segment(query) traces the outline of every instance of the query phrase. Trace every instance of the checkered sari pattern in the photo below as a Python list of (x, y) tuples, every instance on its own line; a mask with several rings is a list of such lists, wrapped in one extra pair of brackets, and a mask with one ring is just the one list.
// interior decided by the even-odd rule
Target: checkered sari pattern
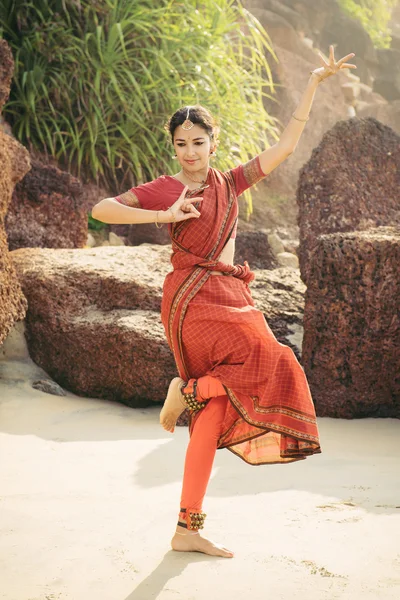
[[(227, 406), (218, 448), (227, 448), (248, 463), (254, 465), (293, 462), (321, 452), (313, 402), (304, 372), (291, 349), (277, 341), (261, 312), (255, 309), (248, 284), (255, 277), (248, 265), (227, 265), (219, 261), (219, 257), (235, 225), (238, 216), (237, 181), (230, 172), (224, 173), (210, 168), (203, 194), (203, 201), (198, 206), (202, 218), (184, 221), (171, 227), (173, 271), (167, 275), (163, 288), (162, 319), (169, 344), (174, 354), (180, 376), (186, 380), (206, 375), (218, 378), (225, 388), (230, 402)], [(259, 162), (245, 165), (239, 176), (245, 177), (248, 187), (260, 178)], [(190, 434), (196, 425), (197, 414), (190, 420)], [(225, 275), (211, 276), (211, 270), (222, 271)]]

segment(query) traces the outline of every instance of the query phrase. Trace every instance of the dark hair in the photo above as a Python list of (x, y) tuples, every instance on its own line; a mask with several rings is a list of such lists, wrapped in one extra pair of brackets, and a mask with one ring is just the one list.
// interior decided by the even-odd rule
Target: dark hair
[(170, 133), (172, 144), (174, 141), (174, 134), (177, 127), (183, 124), (187, 117), (188, 110), (189, 108), (189, 118), (194, 124), (198, 124), (207, 132), (210, 137), (211, 142), (218, 146), (219, 141), (218, 140), (219, 128), (215, 119), (211, 113), (205, 108), (200, 105), (196, 105), (192, 106), (184, 106), (177, 110), (170, 118), (164, 128)]

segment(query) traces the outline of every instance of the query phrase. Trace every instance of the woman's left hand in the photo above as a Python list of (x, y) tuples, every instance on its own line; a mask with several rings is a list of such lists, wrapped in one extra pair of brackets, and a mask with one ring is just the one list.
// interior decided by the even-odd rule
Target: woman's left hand
[(325, 60), (321, 53), (319, 56), (323, 65), (323, 66), (310, 72), (317, 77), (320, 83), (329, 77), (337, 73), (342, 69), (347, 68), (353, 69), (357, 68), (355, 65), (345, 62), (356, 55), (352, 52), (336, 62), (334, 55), (334, 46), (330, 45), (329, 63)]

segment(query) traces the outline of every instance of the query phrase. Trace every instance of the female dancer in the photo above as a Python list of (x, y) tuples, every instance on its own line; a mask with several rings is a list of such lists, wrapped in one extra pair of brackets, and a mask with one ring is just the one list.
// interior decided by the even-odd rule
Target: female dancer
[(190, 438), (187, 450), (178, 524), (171, 545), (174, 550), (202, 552), (232, 558), (233, 552), (200, 535), (205, 517), (202, 506), (217, 448), (227, 448), (251, 465), (292, 462), (320, 452), (319, 439), (313, 403), (305, 375), (292, 350), (277, 341), (261, 313), (255, 309), (248, 286), (254, 277), (248, 266), (233, 265), (238, 209), (237, 197), (269, 173), (294, 151), (305, 125), (318, 84), (343, 68), (356, 68), (345, 62), (355, 54), (350, 54), (336, 62), (332, 45), (328, 63), (321, 57), (323, 66), (313, 71), (301, 100), (278, 143), (246, 163), (223, 173), (209, 166), (209, 158), (216, 153), (218, 129), (210, 113), (202, 106), (182, 107), (169, 120), (168, 127), (181, 169), (175, 176), (161, 176), (153, 181), (136, 187), (116, 197), (103, 199), (93, 208), (92, 217), (107, 223), (168, 223), (172, 242), (172, 272), (167, 275), (163, 288), (162, 319), (168, 341), (175, 358), (179, 374), (171, 383), (159, 420), (166, 431), (173, 432), (177, 419), (185, 408), (190, 408)]

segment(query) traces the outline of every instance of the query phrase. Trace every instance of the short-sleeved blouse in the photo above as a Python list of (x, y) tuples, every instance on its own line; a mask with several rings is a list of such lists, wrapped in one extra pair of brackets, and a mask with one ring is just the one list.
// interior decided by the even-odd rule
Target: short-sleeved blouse
[[(139, 208), (147, 210), (166, 210), (175, 203), (184, 188), (184, 184), (174, 177), (167, 175), (163, 175), (150, 182), (139, 185), (115, 197), (117, 201), (125, 205), (135, 208)], [(256, 183), (266, 176), (262, 171), (258, 155), (255, 158), (226, 172), (232, 176), (234, 184), (236, 195), (238, 197)], [(230, 238), (232, 239), (236, 238), (237, 222)], [(201, 196), (202, 190), (195, 195)]]

